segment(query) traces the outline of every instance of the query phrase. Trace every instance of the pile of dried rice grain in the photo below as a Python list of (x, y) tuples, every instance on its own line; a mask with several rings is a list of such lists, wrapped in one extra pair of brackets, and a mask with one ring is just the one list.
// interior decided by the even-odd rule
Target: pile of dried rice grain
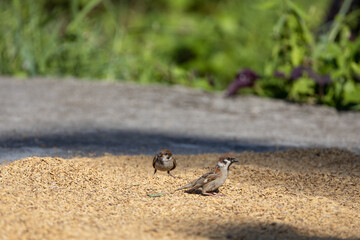
[(190, 155), (177, 155), (178, 167), (172, 172), (179, 178), (173, 179), (164, 172), (160, 172), (153, 176), (152, 156), (117, 156), (107, 155), (97, 158), (80, 158), (68, 159), (31, 157), (7, 164), (0, 167), (0, 235), (4, 239), (40, 239), (44, 238), (59, 239), (69, 238), (86, 239), (207, 239), (211, 238), (226, 239), (257, 239), (268, 238), (307, 239), (311, 237), (360, 239), (360, 156), (348, 151), (337, 149), (296, 149), (286, 151), (259, 153), (250, 152), (234, 153), (240, 163), (232, 166), (229, 177), (220, 190), (224, 197), (207, 197), (197, 194), (188, 194), (181, 191), (172, 194), (172, 191), (206, 172), (215, 165), (220, 154)]

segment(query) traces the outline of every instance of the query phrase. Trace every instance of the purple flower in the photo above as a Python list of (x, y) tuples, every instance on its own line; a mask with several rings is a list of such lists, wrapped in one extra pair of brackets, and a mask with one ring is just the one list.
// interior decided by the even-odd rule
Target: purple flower
[(234, 95), (240, 88), (249, 87), (253, 86), (255, 81), (259, 78), (260, 78), (260, 76), (250, 69), (245, 69), (243, 70), (238, 72), (233, 82), (228, 86), (226, 94), (227, 97)]
[(319, 86), (324, 86), (330, 83), (331, 83), (331, 78), (329, 74), (324, 75), (320, 75), (314, 72), (314, 70), (310, 68), (308, 68), (307, 71), (308, 72), (308, 76), (314, 80), (318, 85), (319, 83)]
[(290, 75), (290, 80), (293, 81), (301, 77), (302, 77), (304, 71), (308, 69), (303, 66), (297, 66), (299, 67), (295, 67), (292, 71)]
[(274, 77), (278, 78), (287, 79), (287, 77), (285, 73), (279, 71), (275, 71), (274, 76)]
[(310, 67), (298, 66), (292, 70), (290, 77), (290, 80), (294, 81), (295, 80), (301, 77), (302, 77), (304, 70), (308, 75), (308, 77), (312, 79), (318, 84), (321, 86), (323, 86), (331, 83), (331, 78), (329, 74), (322, 75), (318, 74)]

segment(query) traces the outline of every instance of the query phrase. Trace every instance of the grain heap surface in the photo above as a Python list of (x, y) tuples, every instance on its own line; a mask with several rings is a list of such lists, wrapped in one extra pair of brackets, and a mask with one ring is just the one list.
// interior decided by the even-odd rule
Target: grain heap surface
[[(31, 157), (0, 166), (0, 236), (4, 239), (133, 239), (307, 239), (311, 237), (318, 239), (360, 239), (360, 156), (344, 150), (334, 149), (298, 149), (278, 152), (258, 153), (251, 152), (235, 153), (240, 163), (232, 166), (229, 178), (220, 190), (224, 197), (205, 197), (198, 194), (188, 194), (181, 191), (171, 194), (173, 190), (200, 176), (214, 166), (220, 154), (192, 155), (177, 155), (178, 167), (172, 172), (179, 178), (173, 179), (164, 172), (159, 172), (153, 177), (152, 156), (119, 156), (107, 155), (97, 158), (78, 158), (68, 159)], [(158, 193), (167, 193), (155, 198)]]

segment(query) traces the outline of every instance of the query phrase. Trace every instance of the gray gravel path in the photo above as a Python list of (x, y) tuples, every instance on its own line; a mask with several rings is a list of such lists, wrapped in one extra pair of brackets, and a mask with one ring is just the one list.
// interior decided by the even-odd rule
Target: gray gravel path
[(76, 80), (38, 79), (19, 80), (0, 76), (0, 161), (17, 159), (31, 155), (68, 157), (75, 155), (102, 154), (106, 152), (116, 154), (152, 154), (162, 148), (168, 148), (177, 153), (202, 153), (252, 150), (257, 151), (270, 151), (295, 147), (338, 147), (360, 152), (360, 112), (339, 112), (327, 107), (292, 104), (277, 100), (266, 99), (250, 96), (243, 96), (227, 99), (220, 93), (209, 93), (177, 86), (173, 87), (151, 85), (145, 86), (128, 83), (94, 82)]

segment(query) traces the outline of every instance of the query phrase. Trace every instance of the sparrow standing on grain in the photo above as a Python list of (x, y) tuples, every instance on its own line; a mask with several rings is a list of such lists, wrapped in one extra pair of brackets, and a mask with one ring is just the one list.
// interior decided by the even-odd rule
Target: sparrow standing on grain
[(202, 192), (202, 196), (203, 195), (213, 196), (216, 195), (215, 191), (217, 191), (220, 186), (224, 183), (228, 175), (230, 165), (235, 162), (239, 161), (231, 155), (229, 154), (225, 154), (219, 158), (219, 160), (215, 168), (210, 172), (205, 174), (199, 178), (193, 181), (186, 185), (175, 190), (176, 191), (184, 189), (190, 189), (187, 191), (194, 191), (201, 188)]
[(172, 155), (171, 151), (166, 149), (162, 149), (158, 154), (157, 153), (153, 160), (154, 174), (158, 171), (157, 170), (163, 171), (167, 171), (167, 172), (170, 176), (176, 178), (169, 172), (174, 169), (175, 169), (177, 165), (176, 162), (175, 158)]

